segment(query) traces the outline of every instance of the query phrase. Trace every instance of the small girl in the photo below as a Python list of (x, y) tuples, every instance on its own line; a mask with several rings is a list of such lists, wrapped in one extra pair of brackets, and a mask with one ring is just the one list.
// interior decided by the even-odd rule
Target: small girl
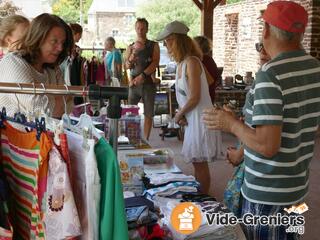
[(28, 28), (30, 23), (28, 19), (20, 15), (13, 15), (5, 18), (1, 20), (0, 25), (0, 46), (2, 49), (3, 53), (9, 52), (13, 51), (17, 49), (19, 45), (19, 40), (21, 40), (24, 36)]

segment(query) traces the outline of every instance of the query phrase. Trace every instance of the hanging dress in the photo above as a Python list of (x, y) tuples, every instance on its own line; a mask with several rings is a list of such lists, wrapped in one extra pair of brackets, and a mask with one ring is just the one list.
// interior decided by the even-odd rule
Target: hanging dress
[(48, 136), (44, 133), (41, 134), (40, 141), (37, 140), (35, 131), (27, 133), (22, 132), (12, 127), (9, 123), (4, 121), (5, 128), (1, 130), (1, 144), (2, 164), (10, 189), (11, 200), (9, 203), (10, 213), (14, 231), (14, 238), (27, 240), (32, 239), (45, 239), (45, 229), (43, 219), (43, 214), (42, 207), (43, 199), (46, 189), (49, 151), (51, 151), (52, 143)]
[[(201, 86), (200, 100), (196, 107), (187, 113), (185, 114), (188, 124), (185, 128), (184, 142), (182, 149), (182, 153), (186, 162), (209, 162), (222, 157), (222, 145), (221, 132), (214, 130), (207, 130), (202, 120), (202, 113), (205, 108), (213, 107), (210, 96), (205, 72), (200, 60), (196, 58), (199, 62), (201, 66), (202, 72), (200, 76), (201, 80), (200, 82)], [(186, 70), (187, 62), (185, 58), (179, 65), (177, 69), (175, 86), (176, 88), (176, 98), (180, 108), (182, 108), (187, 102), (190, 97), (190, 90), (187, 81)], [(179, 79), (178, 72), (181, 67), (181, 77)]]

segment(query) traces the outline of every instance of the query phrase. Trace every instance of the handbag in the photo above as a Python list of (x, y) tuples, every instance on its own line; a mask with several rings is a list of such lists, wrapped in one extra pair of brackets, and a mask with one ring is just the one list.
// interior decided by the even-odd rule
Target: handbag
[(228, 181), (227, 186), (224, 192), (224, 201), (225, 205), (229, 208), (229, 210), (233, 212), (236, 217), (240, 217), (241, 213), (242, 199), (241, 191), (241, 187), (243, 183), (244, 177), (244, 169), (245, 165), (243, 160), (235, 169), (233, 174), (230, 180)]

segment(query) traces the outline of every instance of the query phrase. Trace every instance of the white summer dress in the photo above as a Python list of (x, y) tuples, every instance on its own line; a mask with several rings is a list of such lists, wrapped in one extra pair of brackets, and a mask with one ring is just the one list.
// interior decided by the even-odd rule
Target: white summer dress
[[(205, 126), (202, 120), (202, 113), (205, 108), (212, 107), (212, 103), (210, 98), (207, 80), (203, 66), (200, 60), (196, 58), (201, 65), (202, 72), (201, 75), (201, 91), (200, 100), (197, 106), (185, 115), (188, 123), (185, 129), (184, 141), (181, 154), (182, 153), (186, 162), (209, 162), (222, 157), (222, 145), (221, 132), (214, 130), (208, 130)], [(180, 108), (182, 108), (186, 103), (190, 95), (190, 93), (187, 81), (186, 70), (186, 58), (179, 65), (177, 69), (175, 86), (176, 90), (176, 97)], [(178, 79), (178, 69), (181, 68), (181, 78)]]

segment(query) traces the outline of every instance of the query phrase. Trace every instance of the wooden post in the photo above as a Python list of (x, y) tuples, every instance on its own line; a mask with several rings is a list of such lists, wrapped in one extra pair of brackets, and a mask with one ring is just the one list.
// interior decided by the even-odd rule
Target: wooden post
[(193, 0), (193, 1), (197, 6), (201, 12), (201, 34), (212, 40), (213, 36), (213, 17), (214, 9), (219, 3), (225, 1), (223, 0), (202, 0), (202, 2), (198, 0)]

